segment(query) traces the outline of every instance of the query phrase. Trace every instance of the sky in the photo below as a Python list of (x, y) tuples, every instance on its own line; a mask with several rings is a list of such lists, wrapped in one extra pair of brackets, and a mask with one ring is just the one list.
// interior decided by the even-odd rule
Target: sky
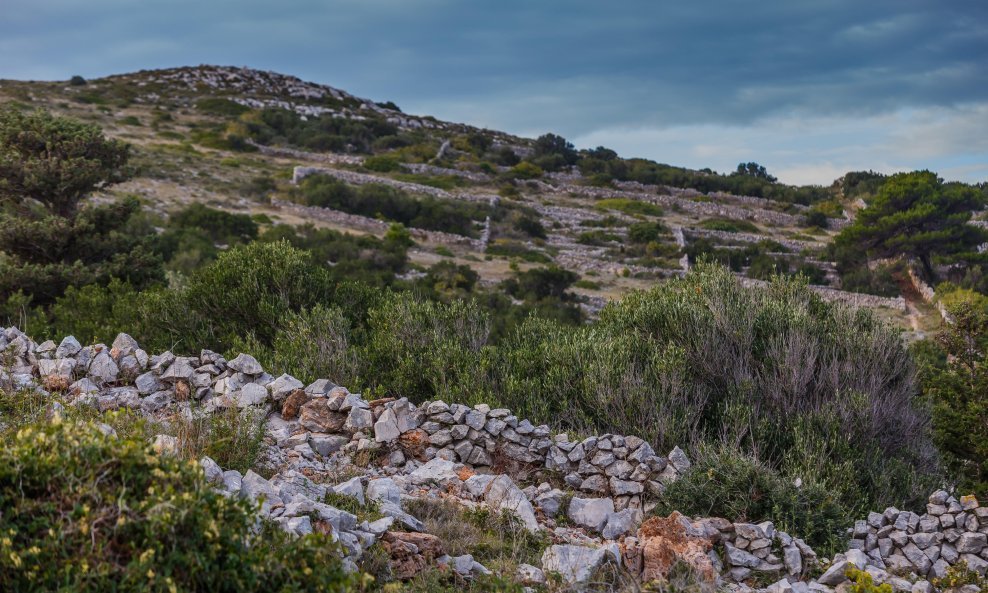
[(291, 74), (378, 101), (393, 100), (405, 111), (533, 137), (553, 131), (582, 148), (604, 145), (627, 157), (643, 157), (674, 165), (730, 171), (740, 162), (757, 161), (787, 184), (828, 184), (848, 170), (934, 170), (947, 180), (988, 181), (988, 2), (981, 0), (399, 0), (0, 0), (0, 79), (63, 80), (77, 74), (88, 78), (145, 69), (204, 64), (246, 66)]

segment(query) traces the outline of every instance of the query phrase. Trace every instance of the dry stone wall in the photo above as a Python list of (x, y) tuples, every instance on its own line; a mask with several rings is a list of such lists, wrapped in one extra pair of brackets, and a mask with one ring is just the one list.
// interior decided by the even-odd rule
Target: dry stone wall
[[(513, 578), (524, 584), (544, 584), (547, 573), (555, 573), (571, 586), (581, 588), (602, 565), (612, 563), (642, 582), (667, 577), (677, 562), (687, 562), (699, 577), (735, 593), (749, 592), (770, 581), (770, 586), (758, 589), (775, 593), (842, 592), (849, 566), (869, 572), (877, 584), (888, 583), (896, 593), (932, 593), (931, 581), (961, 562), (982, 575), (988, 570), (988, 511), (972, 495), (956, 498), (944, 490), (933, 493), (923, 515), (891, 508), (871, 513), (848, 529), (848, 549), (831, 560), (822, 559), (798, 536), (777, 529), (773, 523), (732, 522), (721, 518), (646, 517), (665, 487), (691, 468), (689, 458), (678, 448), (663, 456), (636, 436), (607, 434), (578, 439), (520, 418), (507, 409), (432, 401), (416, 405), (404, 398), (368, 400), (325, 378), (306, 384), (286, 374), (272, 376), (248, 353), (228, 359), (207, 349), (194, 356), (146, 353), (132, 337), (120, 333), (111, 345), (83, 345), (73, 337), (38, 344), (15, 328), (0, 329), (0, 349), (6, 353), (0, 386), (61, 393), (68, 406), (90, 405), (102, 411), (126, 408), (160, 421), (178, 416), (194, 418), (229, 409), (266, 417), (264, 459), (276, 471), (269, 480), (252, 471), (224, 470), (208, 457), (199, 460), (206, 479), (218, 490), (258, 502), (259, 513), (299, 536), (318, 530), (332, 534), (341, 544), (345, 564), (352, 570), (369, 547), (379, 545), (389, 553), (393, 573), (405, 579), (430, 565), (444, 565), (468, 580), (491, 572), (468, 554), (451, 558), (406, 503), (422, 497), (514, 513), (523, 529), (549, 532), (551, 543), (542, 554), (542, 566), (521, 565)], [(369, 522), (327, 503), (327, 495), (351, 497), (357, 505), (374, 504), (382, 517)], [(160, 433), (153, 446), (164, 455), (178, 451), (177, 438)], [(515, 482), (526, 476), (559, 476), (555, 485), (538, 479), (522, 489)], [(357, 466), (353, 462), (360, 455), (377, 461)], [(53, 399), (48, 412), (56, 415), (62, 404)], [(339, 482), (318, 476), (353, 476)]]

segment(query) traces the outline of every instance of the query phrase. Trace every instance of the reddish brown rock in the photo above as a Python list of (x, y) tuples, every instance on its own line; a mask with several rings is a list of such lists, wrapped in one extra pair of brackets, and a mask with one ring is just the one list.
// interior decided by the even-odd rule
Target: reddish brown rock
[[(682, 562), (690, 566), (700, 578), (712, 582), (716, 580), (717, 574), (707, 554), (713, 544), (709, 539), (688, 535), (684, 523), (684, 518), (677, 512), (673, 512), (668, 518), (653, 517), (644, 522), (639, 529), (637, 541), (631, 546), (626, 546), (624, 553), (632, 558), (628, 566), (640, 567), (639, 575), (642, 582), (667, 579), (671, 568), (678, 562)], [(640, 550), (640, 564), (638, 564), (638, 554)]]
[(444, 553), (441, 541), (436, 536), (422, 533), (398, 532), (388, 531), (381, 538), (382, 545), (391, 558), (390, 564), (394, 575), (399, 579), (404, 580), (409, 579), (425, 569)]
[(383, 406), (384, 404), (396, 401), (396, 399), (392, 397), (387, 397), (383, 398), (372, 400), (368, 403), (369, 407), (374, 408), (379, 406)]
[(291, 420), (298, 417), (300, 409), (305, 403), (309, 401), (309, 397), (303, 389), (296, 389), (290, 393), (288, 397), (284, 401), (281, 414), (285, 420)]
[(331, 411), (328, 406), (328, 402), (326, 398), (317, 398), (309, 401), (301, 406), (299, 416), (300, 424), (309, 431), (333, 434), (341, 431), (346, 420), (347, 414)]
[(398, 439), (398, 443), (402, 450), (408, 455), (423, 462), (425, 449), (429, 446), (429, 435), (423, 429), (414, 429), (401, 434)]
[(190, 396), (191, 390), (190, 386), (188, 382), (183, 380), (180, 380), (175, 383), (174, 389), (175, 391), (175, 400), (181, 402), (188, 401)]
[(42, 384), (45, 389), (50, 392), (64, 392), (68, 390), (70, 384), (68, 379), (59, 375), (47, 375), (42, 378)]

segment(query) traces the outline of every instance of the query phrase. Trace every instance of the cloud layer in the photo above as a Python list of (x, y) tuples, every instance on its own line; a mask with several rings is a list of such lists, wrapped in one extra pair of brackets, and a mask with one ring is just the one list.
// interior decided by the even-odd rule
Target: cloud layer
[(827, 183), (843, 169), (929, 167), (963, 180), (988, 179), (988, 155), (983, 142), (988, 101), (988, 5), (981, 0), (927, 1), (911, 0), (821, 0), (816, 2), (712, 0), (690, 2), (551, 0), (483, 3), (448, 0), (297, 0), (293, 2), (153, 0), (136, 3), (120, 0), (5, 0), (0, 27), (0, 78), (65, 79), (76, 73), (86, 76), (199, 63), (245, 65), (291, 73), (381, 100), (392, 99), (407, 110), (529, 135), (552, 130), (585, 145), (603, 143), (628, 156), (644, 156), (676, 164), (727, 169), (740, 160), (758, 160), (786, 181)]

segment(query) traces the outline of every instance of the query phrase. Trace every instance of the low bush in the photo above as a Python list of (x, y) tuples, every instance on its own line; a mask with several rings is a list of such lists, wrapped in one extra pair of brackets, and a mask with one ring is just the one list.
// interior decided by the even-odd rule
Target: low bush
[(826, 488), (814, 483), (800, 481), (798, 485), (755, 459), (736, 450), (720, 446), (705, 446), (700, 448), (690, 470), (677, 481), (669, 485), (659, 500), (655, 513), (666, 515), (675, 510), (690, 516), (705, 516), (724, 517), (736, 521), (759, 522), (772, 519), (778, 529), (805, 540), (819, 553), (827, 556), (843, 550), (846, 543), (845, 529), (854, 519), (847, 508), (840, 505)]
[(196, 104), (196, 108), (200, 111), (207, 114), (228, 117), (236, 117), (242, 114), (250, 111), (250, 108), (228, 99), (213, 97), (200, 99)]
[(660, 240), (663, 236), (668, 236), (669, 230), (665, 225), (659, 222), (642, 222), (630, 224), (628, 231), (628, 238), (631, 243), (647, 243)]
[(712, 218), (700, 222), (699, 226), (703, 229), (736, 233), (740, 232), (751, 233), (759, 233), (760, 231), (756, 225), (750, 221), (737, 219)]

